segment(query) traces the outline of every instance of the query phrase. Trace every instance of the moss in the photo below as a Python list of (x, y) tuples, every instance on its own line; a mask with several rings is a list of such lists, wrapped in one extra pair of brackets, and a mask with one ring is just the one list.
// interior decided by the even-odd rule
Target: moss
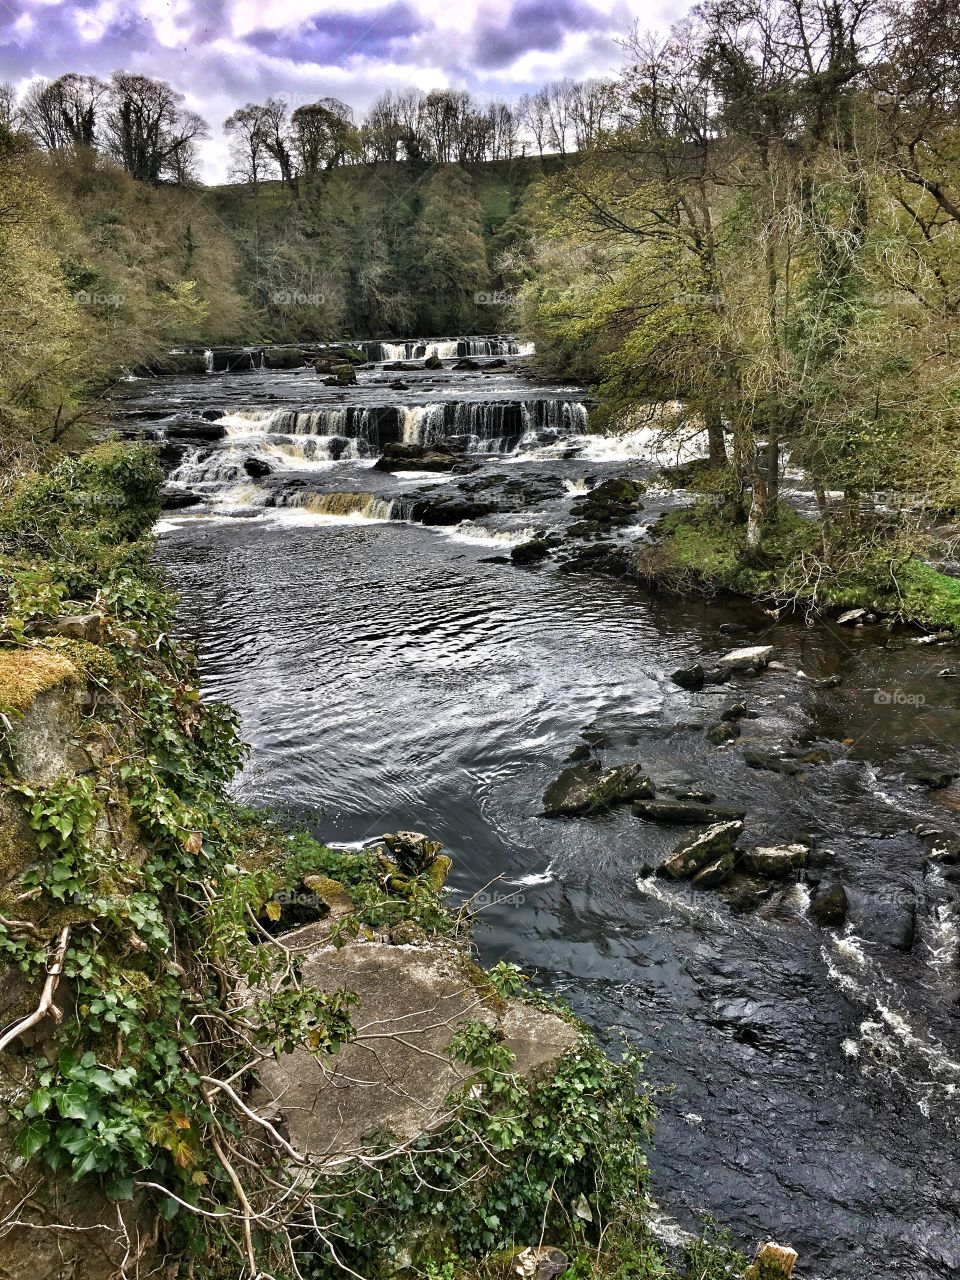
[(508, 1002), (500, 993), (487, 972), (467, 955), (463, 955), (460, 959), (460, 968), (463, 976), (474, 990), (481, 1001), (499, 1017), (503, 1017), (508, 1010)]
[(6, 884), (18, 873), (34, 863), (39, 856), (35, 837), (24, 816), (21, 805), (15, 797), (6, 792), (0, 791), (0, 884)]
[(26, 713), (40, 694), (65, 683), (75, 685), (81, 683), (77, 667), (65, 656), (43, 647), (27, 649), (0, 650), (0, 708), (18, 713)]
[(108, 649), (84, 640), (61, 637), (52, 637), (44, 640), (44, 646), (69, 659), (83, 675), (107, 684), (117, 676), (118, 669), (116, 661)]

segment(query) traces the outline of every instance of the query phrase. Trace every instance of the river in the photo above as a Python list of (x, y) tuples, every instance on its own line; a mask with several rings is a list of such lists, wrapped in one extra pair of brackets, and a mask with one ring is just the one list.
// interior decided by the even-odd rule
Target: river
[[(688, 1229), (705, 1213), (729, 1224), (743, 1246), (772, 1237), (798, 1248), (806, 1280), (930, 1280), (960, 1271), (958, 887), (954, 868), (931, 858), (928, 832), (957, 826), (960, 790), (923, 786), (911, 777), (918, 762), (959, 773), (960, 682), (941, 676), (951, 653), (879, 627), (810, 626), (739, 604), (668, 598), (548, 560), (532, 568), (510, 562), (513, 544), (570, 527), (572, 508), (605, 477), (625, 474), (651, 484), (642, 510), (617, 536), (623, 544), (640, 537), (659, 512), (686, 499), (657, 480), (659, 464), (696, 451), (697, 441), (673, 441), (655, 457), (652, 430), (641, 426), (624, 440), (585, 437), (582, 391), (532, 382), (513, 348), (501, 367), (416, 372), (361, 368), (357, 388), (325, 388), (311, 368), (130, 382), (124, 398), (131, 425), (162, 437), (183, 508), (164, 514), (158, 552), (180, 593), (179, 632), (198, 644), (204, 692), (236, 706), (253, 753), (236, 791), (251, 802), (282, 807), (329, 841), (354, 842), (400, 826), (429, 831), (454, 856), (453, 903), (479, 893), (476, 940), (483, 962), (513, 959), (597, 1028), (617, 1028), (649, 1053), (648, 1078), (661, 1089), (654, 1166), (654, 1194), (667, 1217)], [(640, 760), (661, 789), (708, 791), (746, 813), (746, 844), (805, 841), (814, 849), (806, 874), (762, 892), (696, 891), (650, 874), (687, 829), (642, 821), (626, 807), (585, 819), (544, 819), (540, 799), (573, 749), (587, 745), (604, 764)], [(779, 667), (690, 693), (669, 679), (675, 669), (743, 643), (771, 644)], [(415, 445), (456, 437), (461, 462), (454, 474), (374, 471), (385, 437)], [(817, 881), (843, 882), (851, 906), (845, 925), (821, 929), (807, 909)], [(794, 777), (747, 766), (743, 751), (800, 746), (815, 761)], [(748, 703), (740, 740), (718, 748), (703, 733), (734, 698)]]

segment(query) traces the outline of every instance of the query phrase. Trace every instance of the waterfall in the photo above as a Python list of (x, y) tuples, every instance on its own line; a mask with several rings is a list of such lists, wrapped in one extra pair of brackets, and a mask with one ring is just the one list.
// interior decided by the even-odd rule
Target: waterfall
[(520, 346), (514, 338), (497, 338), (460, 338), (456, 345), (456, 355), (460, 357), (495, 356), (515, 355), (520, 354)]
[(391, 520), (395, 503), (370, 493), (360, 492), (333, 492), (322, 494), (310, 493), (294, 495), (291, 505), (301, 507), (317, 515), (345, 518), (350, 517), (371, 520)]
[(444, 427), (446, 406), (442, 404), (430, 404), (425, 406), (401, 407), (402, 421), (402, 443), (424, 446), (428, 445), (444, 434)]
[(204, 353), (206, 364), (206, 371), (210, 373), (214, 372), (214, 354), (212, 349), (206, 349)]

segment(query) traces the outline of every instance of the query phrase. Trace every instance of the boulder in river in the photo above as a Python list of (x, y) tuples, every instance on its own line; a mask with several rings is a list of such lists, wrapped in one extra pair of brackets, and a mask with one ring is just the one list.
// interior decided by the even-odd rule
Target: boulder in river
[(204, 500), (204, 496), (186, 488), (176, 485), (168, 485), (162, 489), (162, 506), (164, 510), (175, 510), (187, 508), (201, 504)]
[(793, 776), (804, 772), (804, 765), (801, 760), (785, 752), (780, 752), (773, 750), (752, 750), (744, 750), (744, 761), (751, 768), (779, 773), (789, 776)]
[(253, 478), (262, 478), (273, 473), (272, 466), (264, 460), (255, 456), (249, 456), (244, 461), (243, 465), (245, 473)]
[(804, 844), (797, 843), (788, 845), (757, 847), (749, 851), (746, 858), (747, 865), (756, 874), (773, 879), (783, 879), (806, 864), (810, 853), (809, 847)]
[(720, 719), (720, 721), (710, 726), (704, 735), (707, 741), (714, 745), (721, 745), (737, 739), (741, 736), (741, 728), (737, 720)]
[(671, 680), (682, 688), (693, 691), (697, 691), (703, 688), (706, 680), (706, 673), (704, 667), (699, 662), (687, 667), (678, 669), (672, 673)]
[(512, 547), (511, 558), (514, 564), (526, 565), (539, 562), (549, 555), (551, 548), (549, 543), (541, 538), (535, 538)]
[(744, 811), (730, 810), (718, 805), (675, 799), (644, 799), (634, 805), (633, 812), (635, 816), (651, 821), (675, 825), (700, 824), (744, 818)]
[(933, 790), (938, 790), (948, 786), (960, 775), (960, 770), (951, 762), (921, 759), (910, 762), (905, 771), (906, 777), (913, 782)]
[(423, 368), (431, 370), (440, 370), (444, 368), (441, 358), (435, 354), (431, 354), (424, 362)]
[(702, 889), (709, 889), (718, 888), (726, 882), (734, 871), (736, 864), (736, 858), (734, 852), (730, 850), (705, 866), (693, 876), (692, 883), (695, 888)]
[[(662, 877), (678, 880), (690, 878), (715, 863), (721, 862), (728, 855), (732, 855), (733, 847), (743, 830), (743, 824), (739, 819), (716, 823), (690, 835), (677, 845), (670, 857), (658, 866), (657, 874)], [(730, 871), (734, 866), (731, 858)]]
[(227, 434), (226, 428), (218, 421), (206, 419), (194, 421), (183, 421), (172, 423), (167, 427), (167, 434), (176, 438), (212, 442), (219, 441), (225, 438)]
[(652, 782), (643, 772), (639, 763), (631, 763), (604, 770), (596, 761), (588, 761), (563, 770), (556, 780), (548, 787), (543, 796), (543, 815), (547, 817), (572, 816), (603, 810), (615, 804), (629, 802), (644, 796), (653, 796), (654, 790)]
[(836, 882), (828, 888), (820, 890), (811, 901), (809, 910), (812, 918), (821, 926), (839, 926), (845, 922), (849, 906), (848, 897), (842, 884)]
[(773, 650), (773, 646), (767, 645), (756, 645), (733, 650), (717, 659), (716, 665), (721, 671), (734, 672), (758, 671), (768, 664)]

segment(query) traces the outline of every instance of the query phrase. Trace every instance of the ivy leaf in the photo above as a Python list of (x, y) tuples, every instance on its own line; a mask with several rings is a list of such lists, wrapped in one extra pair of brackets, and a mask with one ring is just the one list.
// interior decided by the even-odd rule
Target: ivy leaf
[(267, 903), (265, 908), (266, 914), (269, 920), (276, 922), (280, 920), (282, 911), (281, 904), (275, 900)]
[(19, 1152), (25, 1159), (30, 1159), (48, 1143), (51, 1133), (51, 1125), (46, 1120), (35, 1120), (30, 1122), (18, 1136), (16, 1145)]
[(78, 1082), (73, 1082), (62, 1092), (57, 1095), (57, 1107), (63, 1119), (87, 1120), (89, 1111), (89, 1091), (85, 1085)]
[(106, 1194), (111, 1200), (118, 1201), (125, 1201), (133, 1199), (133, 1179), (129, 1177), (117, 1179), (109, 1183), (106, 1188)]
[(38, 1116), (44, 1114), (50, 1106), (53, 1100), (51, 1091), (47, 1088), (41, 1087), (35, 1091), (30, 1100), (30, 1107), (35, 1111)]

